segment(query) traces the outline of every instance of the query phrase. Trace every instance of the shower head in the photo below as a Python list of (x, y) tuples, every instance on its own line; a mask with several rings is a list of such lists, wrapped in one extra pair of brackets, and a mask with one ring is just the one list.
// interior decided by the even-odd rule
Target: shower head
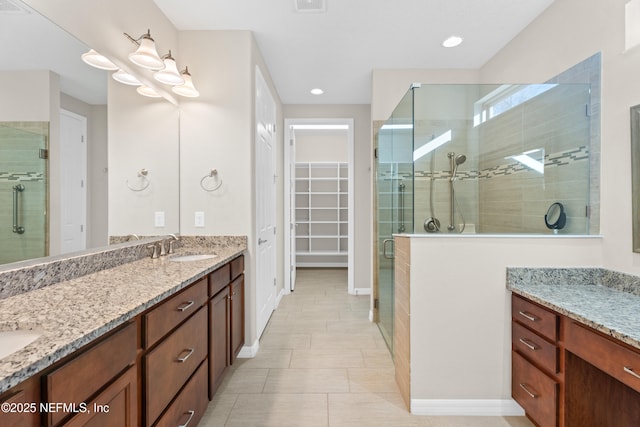
[(462, 154), (454, 155), (454, 153), (450, 153), (449, 152), (452, 165), (452, 174), (450, 178), (455, 179), (457, 172), (458, 166), (466, 161), (466, 155)]

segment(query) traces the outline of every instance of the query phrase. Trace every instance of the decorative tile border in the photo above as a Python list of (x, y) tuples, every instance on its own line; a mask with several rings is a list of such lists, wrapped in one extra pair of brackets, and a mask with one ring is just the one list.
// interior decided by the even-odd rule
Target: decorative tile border
[[(470, 170), (458, 170), (456, 177), (459, 181), (463, 180), (478, 179), (487, 179), (496, 177), (512, 175), (517, 173), (530, 171), (530, 168), (518, 162), (511, 162), (478, 171)], [(544, 167), (547, 168), (573, 165), (580, 162), (589, 161), (589, 150), (587, 146), (580, 146), (580, 147), (557, 153), (545, 155)], [(450, 178), (452, 172), (448, 171), (415, 171), (414, 174), (417, 179), (422, 178), (441, 180)], [(412, 174), (406, 172), (391, 176), (390, 174), (381, 174), (382, 179), (391, 179), (395, 178), (410, 179)]]
[(43, 182), (45, 179), (44, 173), (40, 172), (26, 172), (18, 173), (0, 172), (0, 182)]

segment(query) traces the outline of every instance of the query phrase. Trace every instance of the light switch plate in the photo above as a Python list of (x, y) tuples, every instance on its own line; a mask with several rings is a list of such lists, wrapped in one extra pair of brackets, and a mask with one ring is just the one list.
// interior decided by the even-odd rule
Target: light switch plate
[(204, 212), (200, 211), (196, 211), (194, 217), (194, 223), (195, 227), (204, 227), (205, 225), (205, 216)]
[(165, 225), (165, 213), (162, 211), (158, 211), (156, 212), (155, 213), (155, 227), (164, 227)]

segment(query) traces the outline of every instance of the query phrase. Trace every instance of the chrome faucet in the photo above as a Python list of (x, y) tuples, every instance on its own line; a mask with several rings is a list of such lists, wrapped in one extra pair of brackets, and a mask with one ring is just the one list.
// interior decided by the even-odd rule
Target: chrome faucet
[(174, 252), (174, 247), (173, 249), (174, 242), (180, 241), (179, 240), (179, 238), (174, 234), (168, 234), (169, 241), (168, 243), (169, 245), (168, 250), (168, 254), (173, 254)]

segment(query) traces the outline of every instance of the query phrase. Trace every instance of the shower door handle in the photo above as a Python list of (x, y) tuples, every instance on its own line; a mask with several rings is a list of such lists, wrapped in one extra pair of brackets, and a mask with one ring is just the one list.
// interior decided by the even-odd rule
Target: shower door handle
[(23, 226), (19, 225), (19, 193), (22, 193), (25, 189), (24, 185), (20, 184), (13, 186), (13, 232), (18, 234), (22, 234), (26, 231)]
[(398, 187), (399, 195), (398, 194), (399, 202), (399, 220), (398, 233), (405, 233), (405, 205), (404, 207), (405, 201), (405, 184), (401, 182)]
[(385, 239), (383, 242), (383, 257), (386, 259), (394, 259), (394, 254), (388, 255), (387, 250), (387, 244), (389, 243), (393, 244), (394, 240), (392, 239)]

